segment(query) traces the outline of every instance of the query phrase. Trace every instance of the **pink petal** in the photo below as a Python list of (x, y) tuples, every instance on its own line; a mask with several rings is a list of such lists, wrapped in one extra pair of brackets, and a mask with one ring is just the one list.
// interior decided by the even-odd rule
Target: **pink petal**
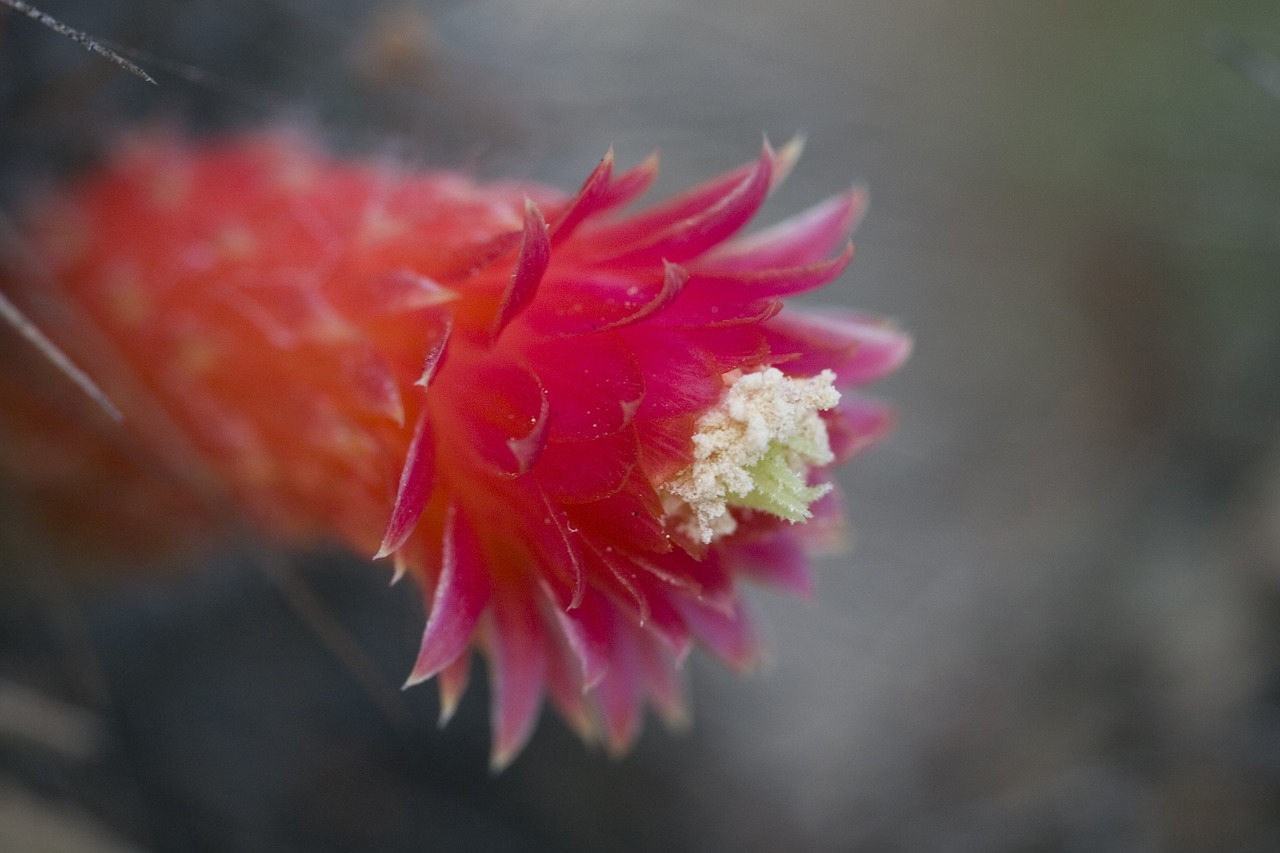
[(615, 618), (612, 606), (601, 593), (587, 588), (578, 606), (567, 612), (556, 608), (556, 615), (565, 639), (580, 665), (582, 689), (590, 689), (600, 682), (611, 666), (616, 636)]
[(544, 689), (546, 670), (546, 640), (537, 610), (521, 591), (512, 590), (493, 599), (488, 625), (490, 674), (493, 694), (492, 720), (493, 736), (490, 766), (495, 772), (504, 769), (521, 750), (531, 735), (537, 720)]
[(783, 529), (765, 538), (736, 542), (727, 542), (723, 547), (725, 558), (734, 572), (760, 583), (786, 591), (803, 598), (811, 597), (814, 590), (813, 575), (801, 541), (790, 529)]
[(471, 655), (469, 649), (465, 649), (439, 672), (437, 682), (440, 701), (440, 715), (438, 723), (442, 728), (452, 718), (462, 697), (465, 693), (468, 685), (471, 666)]
[(428, 411), (424, 408), (419, 415), (400, 478), (396, 500), (379, 549), (374, 558), (379, 559), (392, 554), (408, 539), (427, 504), (434, 489), (435, 481), (435, 447)]
[(858, 453), (883, 439), (893, 428), (896, 418), (893, 409), (884, 403), (864, 397), (844, 394), (837, 408), (821, 413), (826, 426), (830, 444), (835, 457), (831, 467), (840, 465)]
[(699, 263), (723, 271), (749, 271), (809, 265), (821, 261), (844, 242), (866, 211), (867, 197), (864, 189), (856, 187), (848, 192), (832, 197), (799, 214), (768, 228), (717, 247), (703, 256)]
[(647, 325), (619, 331), (629, 345), (646, 383), (645, 396), (637, 412), (639, 418), (666, 418), (696, 412), (700, 414), (716, 402), (724, 392), (724, 384), (720, 376), (722, 372), (699, 351), (690, 351), (688, 339), (677, 333), (651, 328)]
[(671, 653), (649, 634), (633, 630), (632, 638), (645, 691), (666, 725), (674, 729), (685, 728), (689, 722), (689, 713), (685, 703), (676, 663)]
[(685, 291), (672, 307), (650, 322), (654, 327), (667, 328), (715, 329), (724, 327), (742, 325), (758, 325), (777, 315), (783, 308), (782, 300), (769, 298), (753, 299), (744, 294), (734, 298), (726, 298), (721, 291), (709, 288)]
[(655, 153), (649, 155), (646, 159), (613, 180), (600, 203), (601, 209), (624, 206), (642, 195), (650, 188), (657, 176), (659, 169), (659, 156)]
[(842, 273), (854, 255), (853, 243), (847, 243), (843, 251), (836, 257), (799, 266), (772, 268), (761, 267), (739, 271), (699, 264), (691, 278), (690, 293), (713, 294), (723, 300), (733, 299), (748, 300), (773, 296), (777, 297), (790, 296), (816, 289), (830, 283)]
[(569, 726), (584, 742), (591, 743), (597, 739), (598, 731), (593, 708), (586, 699), (581, 672), (581, 664), (565, 642), (548, 645), (546, 686), (550, 701)]
[(656, 231), (652, 225), (626, 239), (626, 231), (635, 228), (637, 222), (649, 219), (647, 214), (617, 225), (614, 230), (591, 235), (592, 242), (606, 248), (595, 260), (621, 265), (643, 265), (664, 260), (679, 262), (697, 256), (742, 228), (758, 210), (769, 190), (774, 154), (766, 147), (761, 158), (749, 172), (727, 192), (716, 197), (714, 203), (693, 215), (682, 215), (670, 221), (665, 213), (658, 219), (664, 223)]
[(491, 596), (491, 581), (480, 542), (462, 509), (455, 504), (447, 509), (444, 528), (441, 568), (430, 607), (430, 613), (418, 656), (406, 686), (417, 684), (435, 675), (460, 655), (467, 647), (476, 625)]
[(536, 551), (539, 564), (552, 573), (544, 577), (554, 592), (560, 609), (573, 609), (580, 604), (586, 585), (582, 552), (576, 530), (572, 529), (562, 508), (552, 500), (538, 483), (527, 483), (518, 495), (523, 501), (523, 510), (531, 514), (528, 534)]
[(531, 201), (526, 200), (523, 238), (513, 274), (503, 296), (493, 327), (492, 337), (495, 341), (505, 328), (533, 299), (550, 259), (550, 242), (546, 223), (536, 205)]
[(908, 336), (882, 321), (853, 314), (784, 312), (770, 321), (764, 328), (779, 369), (793, 375), (815, 375), (824, 369), (834, 369), (839, 385), (859, 385), (873, 381), (896, 370), (910, 354), (912, 343)]
[(550, 237), (553, 245), (557, 245), (565, 241), (584, 219), (604, 208), (609, 199), (609, 192), (614, 159), (614, 151), (611, 146), (603, 159), (588, 177), (569, 206), (556, 220), (550, 229)]
[(589, 440), (614, 434), (629, 426), (645, 394), (644, 378), (625, 342), (616, 335), (604, 334), (543, 342), (529, 348), (525, 356), (535, 370), (548, 398), (548, 440), (555, 442)]
[[(606, 248), (633, 245), (658, 232), (665, 231), (688, 220), (701, 216), (729, 195), (758, 168), (758, 160), (732, 170), (616, 223), (592, 228), (589, 234), (583, 234), (583, 241)], [(629, 190), (633, 199), (638, 193), (632, 187), (643, 182), (646, 189), (656, 176), (658, 162), (655, 154), (635, 169), (615, 181), (616, 191)]]
[(611, 666), (596, 686), (593, 692), (599, 706), (604, 730), (606, 748), (612, 756), (625, 754), (640, 732), (642, 702), (641, 681), (637, 668), (629, 632), (621, 631), (614, 636), (614, 647)]
[(681, 598), (675, 601), (676, 606), (699, 641), (731, 667), (740, 671), (749, 670), (759, 663), (760, 653), (741, 601), (730, 614), (693, 600)]

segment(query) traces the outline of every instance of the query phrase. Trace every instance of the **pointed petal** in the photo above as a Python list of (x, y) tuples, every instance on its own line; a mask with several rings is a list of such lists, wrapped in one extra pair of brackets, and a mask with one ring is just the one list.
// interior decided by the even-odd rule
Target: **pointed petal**
[(760, 159), (739, 183), (698, 214), (677, 220), (661, 230), (646, 230), (625, 242), (612, 236), (606, 244), (599, 234), (592, 237), (607, 249), (596, 260), (621, 265), (655, 264), (663, 260), (680, 262), (701, 254), (742, 228), (757, 211), (767, 196), (772, 172), (773, 155), (767, 146)]
[(490, 674), (493, 694), (492, 720), (493, 738), (490, 766), (494, 772), (500, 771), (510, 764), (529, 739), (536, 723), (544, 690), (546, 669), (546, 640), (538, 613), (522, 590), (508, 590), (505, 594), (494, 598), (488, 625)]
[(786, 373), (799, 376), (815, 375), (824, 369), (834, 369), (840, 386), (867, 384), (896, 370), (909, 356), (912, 346), (910, 337), (885, 322), (863, 316), (831, 311), (827, 314), (786, 312), (769, 321), (765, 328), (776, 363)]
[(559, 608), (572, 609), (579, 605), (585, 590), (585, 573), (578, 533), (570, 525), (563, 509), (549, 497), (543, 488), (536, 483), (526, 483), (521, 496), (527, 513), (535, 513), (528, 534), (537, 553), (538, 564), (545, 569), (543, 578), (550, 585)]
[(643, 195), (651, 186), (657, 177), (659, 169), (659, 158), (656, 152), (649, 155), (644, 161), (628, 170), (613, 180), (600, 203), (601, 209), (623, 206)]
[(550, 242), (546, 223), (537, 207), (532, 201), (526, 200), (523, 238), (514, 271), (504, 293), (493, 328), (492, 337), (495, 341), (506, 327), (533, 299), (550, 259)]
[(760, 653), (741, 600), (730, 614), (690, 599), (680, 598), (674, 602), (698, 640), (714, 654), (734, 669), (743, 672), (754, 668), (760, 661)]
[(725, 300), (736, 298), (742, 300), (790, 296), (813, 290), (828, 284), (840, 275), (854, 256), (853, 243), (846, 243), (844, 250), (836, 257), (799, 266), (770, 268), (759, 268), (737, 271), (699, 264), (696, 272), (691, 275), (690, 293), (711, 294)]
[(441, 728), (446, 725), (456, 712), (458, 705), (468, 686), (471, 666), (471, 654), (469, 649), (464, 649), (462, 653), (440, 671), (437, 680), (440, 702), (440, 713), (438, 724)]
[(579, 605), (570, 611), (556, 610), (556, 617), (569, 647), (580, 663), (582, 688), (588, 690), (600, 682), (610, 667), (616, 639), (615, 619), (612, 607), (602, 594), (592, 589), (587, 589)]
[(452, 318), (447, 315), (440, 315), (434, 318), (433, 327), (430, 331), (426, 333), (430, 341), (424, 357), (423, 369), (415, 384), (422, 387), (427, 388), (442, 363), (452, 331)]
[(677, 731), (686, 729), (690, 723), (690, 714), (685, 701), (676, 662), (671, 652), (659, 643), (657, 638), (643, 632), (633, 631), (633, 641), (639, 668), (646, 694), (668, 728)]
[(400, 426), (404, 424), (404, 405), (391, 367), (375, 348), (366, 344), (362, 344), (341, 355), (341, 371), (345, 386), (357, 406), (377, 416), (387, 419)]
[(813, 575), (801, 541), (790, 529), (783, 529), (772, 535), (759, 539), (726, 543), (723, 547), (725, 559), (733, 572), (762, 584), (783, 590), (802, 598), (811, 598), (814, 591)]
[(637, 668), (630, 634), (626, 631), (619, 631), (615, 636), (611, 665), (593, 691), (599, 707), (606, 748), (610, 755), (617, 757), (626, 753), (640, 732), (642, 703), (641, 680)]
[(810, 209), (770, 227), (717, 247), (702, 257), (698, 264), (724, 271), (745, 271), (803, 266), (821, 261), (847, 240), (867, 209), (867, 194), (863, 188), (856, 188), (821, 202)]
[(400, 478), (396, 500), (379, 549), (374, 558), (379, 559), (392, 554), (408, 539), (429, 500), (435, 485), (435, 453), (434, 438), (428, 413), (425, 407), (419, 415)]
[(614, 159), (613, 150), (611, 146), (605, 156), (584, 183), (568, 208), (559, 216), (550, 229), (550, 238), (553, 246), (565, 241), (583, 220), (605, 207), (608, 199)]
[(417, 659), (406, 686), (417, 684), (435, 675), (467, 649), (472, 634), (491, 595), (491, 580), (479, 540), (461, 508), (454, 503), (446, 512), (440, 573), (435, 587), (428, 620)]

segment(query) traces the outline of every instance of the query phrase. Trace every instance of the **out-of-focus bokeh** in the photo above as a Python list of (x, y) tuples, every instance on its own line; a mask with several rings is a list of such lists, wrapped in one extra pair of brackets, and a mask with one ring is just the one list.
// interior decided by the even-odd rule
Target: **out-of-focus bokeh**
[(435, 731), (435, 690), (394, 691), (411, 664), (422, 614), (412, 592), (351, 557), (227, 550), (177, 572), (104, 580), (65, 575), (24, 524), (20, 499), (0, 490), (0, 849), (80, 851), (569, 850), (616, 851), (1263, 851), (1280, 849), (1280, 5), (1273, 2), (930, 0), (378, 0), (39, 0), (42, 9), (124, 51), (160, 81), (154, 87), (0, 5), (0, 202), (9, 216), (23, 195), (90, 162), (117, 133), (139, 123), (170, 123), (199, 134), (287, 120), (337, 148), (575, 187), (611, 143), (625, 164), (662, 149), (664, 193), (754, 156), (761, 136), (808, 135), (805, 159), (764, 212), (772, 220), (858, 181), (873, 200), (850, 272), (824, 299), (897, 317), (918, 339), (913, 362), (878, 390), (901, 407), (896, 435), (842, 472), (857, 540), (851, 554), (823, 562), (814, 602), (755, 596), (774, 656), (766, 672), (742, 681), (695, 656), (688, 674), (697, 714), (691, 732), (671, 735), (652, 721), (633, 755), (617, 762), (585, 749), (549, 716), (518, 763), (497, 779), (488, 775), (485, 689), (477, 684), (448, 730)]

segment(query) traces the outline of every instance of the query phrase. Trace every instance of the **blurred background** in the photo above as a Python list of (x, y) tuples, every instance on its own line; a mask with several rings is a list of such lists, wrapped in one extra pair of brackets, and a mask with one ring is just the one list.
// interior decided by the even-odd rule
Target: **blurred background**
[(0, 490), (0, 849), (66, 851), (1266, 851), (1280, 849), (1280, 5), (1270, 0), (1059, 0), (701, 0), (38, 0), (44, 11), (121, 47), (159, 80), (153, 87), (0, 5), (0, 204), (12, 211), (22, 194), (90, 161), (123, 127), (164, 121), (201, 133), (286, 120), (310, 128), (331, 147), (575, 187), (611, 143), (625, 165), (661, 148), (659, 196), (753, 157), (761, 139), (808, 135), (805, 159), (763, 213), (770, 222), (858, 181), (872, 192), (854, 263), (838, 287), (818, 296), (897, 318), (918, 340), (914, 360), (876, 391), (900, 406), (898, 432), (842, 472), (857, 541), (851, 554), (822, 562), (815, 601), (754, 596), (774, 659), (761, 675), (740, 680), (695, 654), (688, 671), (696, 725), (673, 735), (651, 721), (634, 754), (618, 762), (586, 749), (548, 715), (525, 754), (499, 778), (487, 774), (487, 698), (479, 677), (450, 728), (435, 730), (435, 690), (394, 691), (411, 665), (422, 615), (412, 592), (352, 558), (327, 553), (278, 557), (226, 551), (176, 573), (69, 578), (24, 527), (19, 497)]

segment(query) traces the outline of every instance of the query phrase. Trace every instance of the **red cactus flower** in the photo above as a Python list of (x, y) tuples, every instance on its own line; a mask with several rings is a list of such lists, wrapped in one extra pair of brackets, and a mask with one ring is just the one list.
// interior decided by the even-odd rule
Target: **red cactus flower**
[(656, 158), (619, 175), (607, 155), (574, 196), (526, 183), (479, 184), (453, 173), (403, 172), (389, 165), (331, 160), (291, 134), (272, 133), (195, 146), (155, 135), (134, 139), (87, 180), (45, 202), (24, 227), (29, 246), (125, 367), (127, 381), (98, 376), (135, 431), (158, 419), (251, 521), (266, 534), (294, 539), (335, 536), (357, 550), (390, 558), (423, 589), (429, 616), (410, 684), (437, 677), (446, 719), (466, 686), (472, 648), (486, 655), (494, 689), (492, 762), (505, 766), (526, 743), (546, 694), (573, 728), (620, 753), (635, 739), (646, 701), (668, 720), (683, 717), (677, 669), (695, 641), (739, 669), (758, 654), (738, 591), (743, 578), (807, 594), (811, 584), (805, 554), (838, 529), (839, 509), (826, 471), (884, 433), (891, 418), (881, 404), (837, 392), (892, 372), (908, 354), (908, 338), (880, 321), (857, 315), (783, 310), (783, 299), (832, 282), (853, 256), (847, 236), (864, 207), (860, 191), (846, 192), (764, 232), (733, 240), (796, 159), (794, 144), (640, 213), (620, 214), (656, 177)]

